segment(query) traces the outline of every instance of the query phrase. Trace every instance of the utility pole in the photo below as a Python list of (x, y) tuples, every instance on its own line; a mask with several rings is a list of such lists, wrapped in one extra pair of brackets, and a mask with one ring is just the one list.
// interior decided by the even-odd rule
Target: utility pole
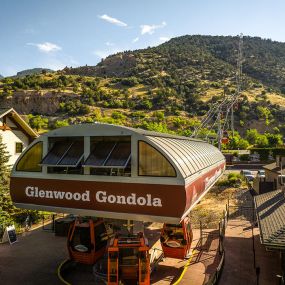
[(221, 150), (221, 110), (219, 110), (218, 115), (218, 149)]
[(242, 52), (243, 46), (243, 35), (242, 32), (239, 36), (239, 45), (237, 61), (236, 81), (237, 89), (236, 88), (236, 93), (233, 99), (233, 102), (231, 108), (231, 127), (232, 135), (234, 135), (234, 103), (236, 99), (237, 98), (239, 97), (241, 89), (242, 77), (242, 66), (243, 56)]

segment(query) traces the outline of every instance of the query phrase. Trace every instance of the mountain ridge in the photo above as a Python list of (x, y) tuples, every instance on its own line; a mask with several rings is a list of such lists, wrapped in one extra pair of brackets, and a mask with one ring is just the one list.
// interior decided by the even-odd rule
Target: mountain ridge
[[(160, 64), (161, 70), (168, 71), (172, 68), (185, 70), (186, 67), (181, 66), (181, 60), (185, 62), (188, 66), (199, 72), (199, 64), (205, 69), (207, 66), (207, 62), (211, 61), (218, 69), (225, 67), (226, 71), (233, 74), (236, 70), (236, 60), (237, 56), (236, 51), (238, 49), (239, 37), (229, 36), (217, 36), (187, 35), (171, 39), (167, 42), (155, 47), (118, 53), (107, 57), (95, 66), (85, 66), (74, 68), (66, 68), (64, 71), (68, 74), (92, 76), (122, 77), (129, 76), (134, 76), (143, 77), (143, 72), (148, 71), (142, 67), (150, 56), (156, 61), (156, 63)], [(243, 70), (244, 75), (248, 76), (263, 83), (285, 93), (285, 43), (255, 37), (243, 36), (243, 43), (244, 63)], [(119, 65), (121, 71), (117, 71)]]
[(17, 74), (12, 77), (24, 77), (28, 75), (38, 74), (43, 73), (48, 73), (46, 72), (51, 73), (55, 71), (47, 68), (30, 68), (32, 69), (27, 69), (17, 72)]

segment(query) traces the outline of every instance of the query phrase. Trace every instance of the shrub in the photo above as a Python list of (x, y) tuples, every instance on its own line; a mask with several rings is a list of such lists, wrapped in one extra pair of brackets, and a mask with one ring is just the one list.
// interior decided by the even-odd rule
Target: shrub
[(127, 117), (122, 113), (117, 111), (114, 111), (111, 116), (114, 120), (115, 119), (123, 120)]
[(66, 120), (57, 120), (54, 124), (54, 128), (59, 128), (64, 127), (69, 125), (68, 121)]
[(225, 186), (236, 187), (240, 186), (241, 182), (242, 182), (242, 178), (240, 174), (238, 173), (229, 173), (226, 179), (221, 180), (217, 182), (217, 185), (220, 186)]
[(139, 83), (137, 78), (135, 77), (128, 77), (130, 78), (125, 78), (121, 80), (121, 84), (127, 86), (132, 87), (138, 84)]
[(162, 111), (155, 111), (153, 114), (154, 117), (157, 118), (158, 121), (160, 122), (164, 120), (165, 116), (164, 117), (164, 112)]
[(241, 161), (249, 161), (249, 154), (241, 154), (239, 157)]

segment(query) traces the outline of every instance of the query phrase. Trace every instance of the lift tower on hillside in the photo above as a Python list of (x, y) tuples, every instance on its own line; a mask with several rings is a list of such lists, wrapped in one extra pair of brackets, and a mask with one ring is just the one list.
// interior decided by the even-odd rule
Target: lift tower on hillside
[(239, 40), (238, 49), (237, 61), (236, 80), (236, 91), (234, 95), (230, 94), (225, 94), (223, 100), (218, 101), (212, 104), (209, 110), (206, 115), (201, 122), (201, 124), (195, 128), (191, 136), (192, 137), (198, 137), (200, 132), (202, 128), (207, 128), (208, 130), (207, 136), (203, 138), (207, 140), (210, 133), (213, 129), (217, 130), (217, 135), (218, 147), (220, 150), (224, 133), (228, 133), (226, 130), (230, 129), (233, 136), (234, 132), (234, 107), (238, 100), (241, 94), (242, 79), (243, 45), (243, 33), (237, 36)]
[[(238, 98), (240, 94), (241, 90), (242, 78), (242, 71), (243, 53), (243, 35), (242, 32), (239, 36), (239, 45), (237, 61), (236, 81), (237, 88), (236, 90), (235, 97)], [(232, 105), (231, 108), (231, 126), (232, 136), (234, 133), (234, 105)]]

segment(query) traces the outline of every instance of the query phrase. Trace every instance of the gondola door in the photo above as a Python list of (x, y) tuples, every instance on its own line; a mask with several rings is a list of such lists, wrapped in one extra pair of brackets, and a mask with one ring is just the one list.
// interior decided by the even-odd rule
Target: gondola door
[(193, 233), (190, 221), (190, 218), (189, 220), (188, 218), (183, 221), (184, 225), (183, 227), (186, 235), (187, 244), (186, 251), (186, 256), (190, 254), (192, 241), (193, 241)]
[(108, 252), (108, 285), (118, 285), (119, 283), (119, 258), (118, 260), (119, 254), (119, 248), (109, 247)]
[(149, 258), (148, 247), (143, 247), (139, 249), (139, 285), (149, 285), (150, 283), (150, 269)]

